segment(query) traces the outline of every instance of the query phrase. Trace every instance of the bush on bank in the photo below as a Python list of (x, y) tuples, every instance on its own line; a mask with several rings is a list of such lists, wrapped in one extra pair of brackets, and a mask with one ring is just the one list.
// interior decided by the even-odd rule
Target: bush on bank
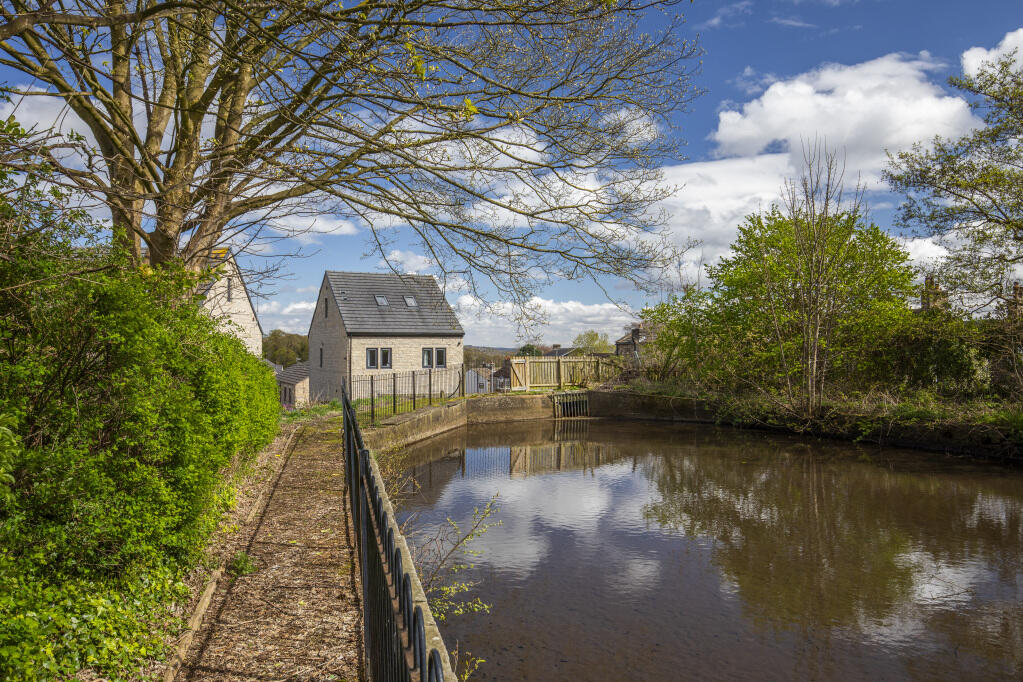
[(160, 651), (170, 601), (184, 597), (180, 576), (196, 563), (231, 494), (223, 472), (236, 456), (253, 453), (273, 438), (279, 414), (273, 373), (235, 339), (220, 332), (190, 294), (196, 281), (187, 273), (132, 268), (115, 261), (93, 241), (97, 234), (70, 211), (48, 211), (45, 204), (26, 227), (13, 220), (14, 206), (0, 206), (3, 228), (0, 267), (0, 679), (41, 679), (70, 676), (87, 667), (109, 677), (120, 677)]

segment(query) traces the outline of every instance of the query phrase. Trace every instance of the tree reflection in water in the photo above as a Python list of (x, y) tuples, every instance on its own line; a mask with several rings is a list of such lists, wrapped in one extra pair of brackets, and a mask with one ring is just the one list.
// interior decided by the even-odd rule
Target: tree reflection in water
[(441, 523), (450, 515), (460, 522), (499, 491), (503, 526), (484, 538), (477, 574), (482, 599), (496, 606), (491, 614), (445, 623), (446, 633), (489, 661), (479, 672), (482, 679), (611, 679), (625, 666), (636, 679), (669, 679), (683, 669), (691, 679), (956, 679), (1023, 676), (1023, 472), (907, 451), (880, 451), (844, 443), (693, 425), (548, 421), (454, 431), (408, 450), (405, 465), (421, 485), (407, 501), (420, 526)]
[(1023, 547), (1023, 510), (1018, 483), (963, 464), (955, 472), (926, 474), (900, 469), (898, 461), (871, 462), (866, 455), (855, 458), (822, 452), (821, 444), (790, 442), (768, 454), (755, 433), (746, 447), (718, 448), (702, 444), (646, 460), (646, 471), (661, 497), (644, 508), (645, 518), (688, 535), (714, 538), (714, 563), (735, 588), (748, 617), (764, 629), (793, 628), (824, 644), (832, 627), (851, 628), (866, 636), (887, 640), (910, 637), (921, 628), (946, 636), (951, 646), (988, 659), (1002, 659), (1018, 671), (1023, 665), (1023, 607), (1020, 602)]

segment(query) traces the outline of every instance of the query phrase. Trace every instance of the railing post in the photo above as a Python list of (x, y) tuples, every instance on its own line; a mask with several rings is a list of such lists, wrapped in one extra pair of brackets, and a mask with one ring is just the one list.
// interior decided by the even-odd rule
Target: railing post
[(464, 363), (461, 365), (460, 380), (460, 394), (463, 399), (466, 394), (466, 369)]
[(369, 378), (370, 388), (370, 402), (371, 422), (375, 422), (375, 397), (374, 376), (370, 374)]
[(412, 386), (412, 410), (415, 411), (416, 409), (416, 394), (417, 390), (416, 383), (416, 371), (412, 370), (411, 374)]
[(433, 373), (433, 368), (428, 368), (428, 405), (432, 405), (433, 396), (432, 389), (433, 383), (432, 379)]
[(397, 414), (397, 376), (396, 372), (392, 372), (392, 415)]

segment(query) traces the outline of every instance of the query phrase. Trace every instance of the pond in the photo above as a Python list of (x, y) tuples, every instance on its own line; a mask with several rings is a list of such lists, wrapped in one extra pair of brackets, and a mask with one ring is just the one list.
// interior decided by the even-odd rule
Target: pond
[(477, 508), (498, 494), (497, 526), (475, 541), (474, 567), (457, 577), (481, 581), (472, 594), (491, 605), (491, 612), (452, 616), (440, 625), (448, 647), (486, 659), (473, 679), (532, 680), (817, 679), (987, 679), (1023, 676), (1023, 470), (947, 458), (939, 455), (699, 425), (566, 420), (472, 427), (445, 434), (408, 449), (408, 467), (421, 488), (403, 502), (403, 516), (420, 542), (449, 517), (465, 527)]

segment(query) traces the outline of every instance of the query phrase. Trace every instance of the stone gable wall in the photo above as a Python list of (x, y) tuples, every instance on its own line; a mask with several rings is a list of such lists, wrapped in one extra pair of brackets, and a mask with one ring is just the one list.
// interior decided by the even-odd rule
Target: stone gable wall
[[(324, 276), (318, 295), (316, 307), (313, 312), (308, 334), (309, 352), (309, 401), (313, 403), (326, 402), (341, 398), (342, 379), (347, 369), (347, 342), (339, 310)], [(324, 301), (327, 311), (324, 315)]]
[(218, 327), (223, 331), (233, 334), (241, 340), (249, 352), (258, 357), (262, 357), (262, 335), (256, 315), (251, 305), (233, 257), (224, 263), (221, 277), (213, 283), (202, 305), (218, 323)]

